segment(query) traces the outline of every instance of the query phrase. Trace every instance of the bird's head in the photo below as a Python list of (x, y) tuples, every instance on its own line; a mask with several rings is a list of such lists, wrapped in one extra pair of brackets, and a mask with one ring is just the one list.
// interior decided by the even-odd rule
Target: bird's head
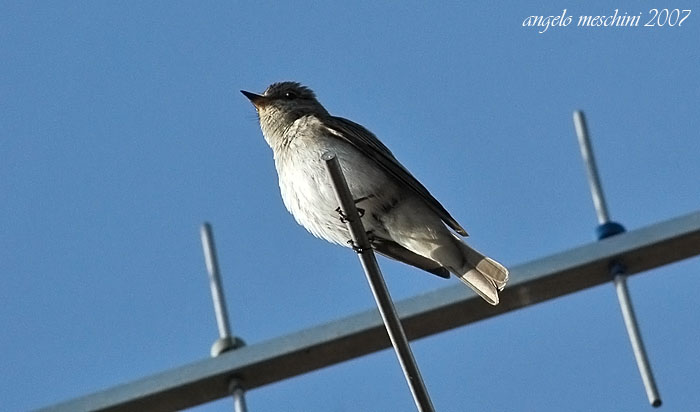
[(262, 95), (240, 90), (255, 106), (263, 132), (267, 136), (281, 133), (285, 130), (300, 117), (311, 114), (322, 115), (328, 115), (327, 111), (317, 100), (313, 91), (297, 82), (281, 82), (270, 85)]

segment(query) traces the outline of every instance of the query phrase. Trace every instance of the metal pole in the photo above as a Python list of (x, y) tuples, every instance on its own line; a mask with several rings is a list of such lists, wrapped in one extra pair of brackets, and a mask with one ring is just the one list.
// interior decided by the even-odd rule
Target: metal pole
[[(219, 334), (219, 338), (213, 345), (211, 349), (211, 356), (215, 357), (226, 351), (237, 348), (244, 345), (241, 340), (232, 336), (223, 290), (211, 225), (207, 221), (202, 225), (201, 232), (201, 237), (209, 279), (212, 296)], [(244, 390), (239, 380), (235, 378), (230, 380), (229, 391), (232, 395), (234, 400), (234, 408), (235, 412), (246, 412), (247, 410), (244, 395)]]
[(213, 237), (212, 226), (207, 222), (202, 225), (201, 232), (201, 237), (204, 253), (206, 266), (207, 268), (215, 313), (220, 339), (231, 337), (231, 333), (227, 309), (225, 303), (221, 281), (219, 267)]
[[(654, 407), (658, 407), (662, 403), (640, 333), (639, 329), (627, 286), (624, 264), (614, 261), (610, 269), (612, 275), (624, 321), (639, 371), (643, 381), (649, 402)], [(573, 116), (574, 123), (582, 156), (586, 167), (590, 188), (599, 223), (597, 230), (599, 240), (626, 231), (620, 224), (610, 220), (591, 145), (584, 115), (582, 111), (576, 110)]]
[(331, 179), (340, 208), (341, 215), (347, 226), (351, 236), (351, 240), (360, 260), (380, 313), (406, 379), (411, 391), (418, 410), (422, 412), (434, 412), (434, 408), (409, 345), (404, 331), (395, 309), (359, 215), (355, 203), (340, 166), (339, 162), (334, 153), (327, 152), (321, 155)]
[(234, 403), (234, 412), (247, 412), (247, 406), (245, 400), (245, 392), (238, 379), (232, 379), (230, 385), (230, 391), (233, 397)]
[(662, 402), (657, 388), (643, 342), (637, 324), (635, 313), (632, 306), (626, 281), (628, 276), (622, 274), (614, 276), (614, 281), (619, 302), (623, 317), (626, 324), (635, 356), (636, 362), (642, 378), (650, 404), (655, 407), (660, 406)]
[[(235, 356), (203, 359), (40, 408), (37, 412), (66, 412), (107, 410), (115, 412), (181, 410), (231, 396), (228, 386), (232, 376), (244, 376), (247, 391), (370, 354), (389, 347), (385, 326), (374, 307), (341, 318), (237, 349)], [(700, 210), (614, 236), (603, 242), (592, 242), (510, 267), (512, 281), (504, 291), (508, 304), (495, 306), (485, 305), (479, 296), (464, 293), (464, 285), (455, 284), (395, 302), (409, 338), (418, 339), (509, 313), (543, 302), (577, 293), (610, 281), (609, 262), (614, 259), (625, 262), (627, 276), (649, 274), (652, 269), (700, 255)]]
[(587, 127), (583, 113), (578, 110), (574, 112), (574, 123), (581, 153), (583, 159), (585, 164), (590, 188), (599, 223), (601, 225), (606, 223), (610, 220), (597, 169), (597, 167), (590, 142)]

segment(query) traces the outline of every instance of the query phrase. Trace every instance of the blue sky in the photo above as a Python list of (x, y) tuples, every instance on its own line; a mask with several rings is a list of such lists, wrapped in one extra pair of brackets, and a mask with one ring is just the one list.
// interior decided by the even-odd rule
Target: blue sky
[[(524, 2), (516, 4), (457, 2), (438, 6), (424, 2), (296, 3), (260, 2), (184, 2), (68, 3), (3, 2), (0, 17), (0, 298), (0, 410), (26, 410), (64, 400), (205, 358), (217, 334), (199, 239), (199, 225), (206, 220), (213, 223), (234, 332), (253, 344), (373, 307), (373, 301), (354, 254), (309, 236), (283, 208), (271, 154), (262, 137), (252, 107), (237, 90), (261, 91), (274, 81), (296, 80), (311, 86), (330, 113), (353, 119), (373, 131), (471, 234), (470, 243), (510, 266), (593, 241), (596, 221), (570, 117), (575, 108), (586, 112), (611, 215), (631, 230), (699, 209), (700, 25), (695, 2)], [(435, 405), (439, 411), (630, 411), (648, 408), (612, 286), (608, 284), (414, 342), (412, 346)], [(631, 278), (630, 288), (666, 410), (691, 410), (698, 406), (700, 323), (696, 294), (700, 286), (697, 257)], [(385, 351), (251, 391), (246, 395), (250, 411), (366, 411), (413, 410), (412, 401), (392, 351)], [(681, 27), (553, 27), (543, 34), (521, 24), (530, 15), (610, 15), (615, 9), (646, 18), (650, 8), (694, 9)], [(382, 258), (380, 262), (393, 297), (398, 299), (454, 284)], [(195, 408), (202, 411), (231, 411), (230, 399)]]

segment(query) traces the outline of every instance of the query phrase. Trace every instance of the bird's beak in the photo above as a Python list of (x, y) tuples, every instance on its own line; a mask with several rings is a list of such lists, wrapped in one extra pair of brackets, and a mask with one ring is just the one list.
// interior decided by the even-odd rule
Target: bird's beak
[(265, 97), (254, 93), (242, 90), (240, 90), (243, 95), (247, 97), (256, 108), (260, 107), (263, 103), (265, 99)]

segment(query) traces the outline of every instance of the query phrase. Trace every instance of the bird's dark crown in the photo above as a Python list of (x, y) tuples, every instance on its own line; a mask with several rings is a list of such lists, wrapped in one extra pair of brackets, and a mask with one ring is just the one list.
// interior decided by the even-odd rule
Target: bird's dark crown
[(270, 85), (265, 91), (263, 95), (269, 98), (276, 98), (297, 99), (295, 98), (314, 100), (316, 99), (314, 92), (309, 88), (297, 82), (285, 81), (287, 82), (280, 82)]

